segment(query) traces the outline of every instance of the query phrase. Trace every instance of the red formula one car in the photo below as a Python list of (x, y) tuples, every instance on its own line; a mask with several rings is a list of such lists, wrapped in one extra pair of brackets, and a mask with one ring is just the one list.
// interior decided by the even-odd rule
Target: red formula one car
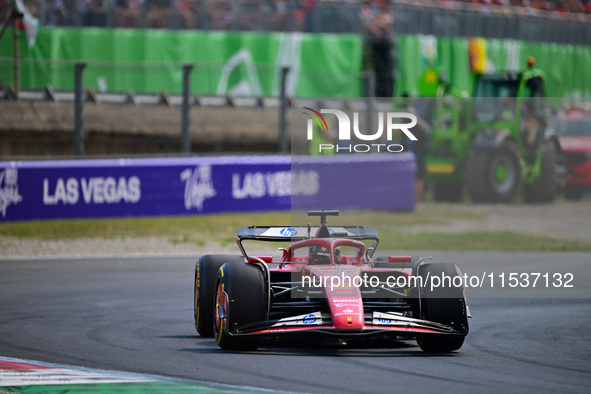
[[(237, 243), (242, 255), (205, 255), (200, 258), (195, 268), (194, 312), (196, 329), (201, 336), (214, 336), (222, 349), (257, 349), (264, 338), (295, 337), (311, 335), (345, 344), (355, 339), (372, 338), (416, 339), (422, 350), (433, 352), (447, 352), (460, 349), (468, 332), (468, 312), (463, 283), (453, 279), (462, 276), (455, 264), (429, 262), (427, 257), (412, 263), (410, 256), (388, 256), (372, 259), (379, 240), (376, 229), (363, 226), (329, 227), (326, 222), (327, 215), (337, 215), (338, 211), (309, 211), (308, 214), (322, 217), (320, 226), (292, 227), (244, 227), (239, 229)], [(248, 240), (291, 243), (287, 248), (280, 248), (283, 256), (276, 258), (247, 254), (243, 242)]]

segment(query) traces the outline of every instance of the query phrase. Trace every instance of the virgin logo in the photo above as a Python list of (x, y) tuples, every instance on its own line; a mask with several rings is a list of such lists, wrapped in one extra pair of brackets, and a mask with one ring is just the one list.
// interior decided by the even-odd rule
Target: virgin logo
[(23, 199), (18, 190), (18, 173), (16, 168), (7, 168), (0, 172), (0, 211), (2, 214), (2, 218), (6, 217), (7, 207), (12, 204), (15, 205), (21, 202)]
[(199, 211), (203, 211), (203, 206), (206, 199), (214, 197), (216, 194), (216, 190), (214, 189), (211, 175), (212, 171), (211, 166), (207, 165), (196, 166), (194, 170), (190, 168), (184, 170), (180, 175), (181, 179), (185, 182), (185, 189), (184, 198), (185, 208), (188, 210), (195, 208)]

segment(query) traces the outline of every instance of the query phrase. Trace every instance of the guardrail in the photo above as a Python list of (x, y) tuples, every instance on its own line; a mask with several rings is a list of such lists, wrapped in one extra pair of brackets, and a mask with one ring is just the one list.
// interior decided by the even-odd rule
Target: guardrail
[(43, 219), (179, 215), (194, 215), (227, 212), (245, 212), (319, 208), (397, 210), (411, 211), (415, 209), (414, 187), (415, 165), (413, 154), (402, 153), (398, 154), (377, 154), (337, 155), (333, 157), (293, 159), (289, 156), (268, 156), (130, 159), (57, 161), (0, 162), (0, 221), (8, 221)]
[[(85, 63), (74, 63), (73, 67), (74, 71), (74, 90), (56, 90), (48, 84), (44, 89), (35, 90), (29, 89), (16, 92), (10, 87), (0, 92), (0, 99), (15, 99), (19, 101), (66, 103), (74, 103), (74, 117), (71, 128), (56, 130), (62, 132), (73, 131), (73, 141), (74, 151), (77, 156), (84, 156), (86, 152), (85, 147), (88, 134), (85, 130), (91, 127), (95, 132), (107, 117), (117, 117), (113, 114), (107, 115), (115, 108), (127, 105), (140, 108), (153, 106), (166, 107), (180, 107), (180, 112), (170, 112), (168, 120), (179, 124), (177, 130), (170, 130), (171, 123), (158, 133), (172, 138), (168, 145), (176, 136), (180, 137), (179, 149), (173, 150), (178, 153), (187, 154), (194, 150), (191, 129), (191, 122), (203, 121), (203, 116), (199, 119), (195, 119), (194, 109), (230, 109), (226, 115), (227, 120), (231, 119), (237, 123), (257, 121), (269, 122), (268, 115), (274, 112), (277, 120), (276, 129), (276, 147), (274, 151), (283, 154), (289, 153), (290, 147), (288, 124), (288, 111), (293, 108), (330, 106), (338, 108), (354, 108), (370, 113), (375, 109), (389, 110), (391, 106), (390, 100), (382, 100), (374, 98), (369, 95), (363, 98), (333, 98), (328, 104), (325, 99), (307, 98), (299, 98), (288, 96), (287, 87), (288, 67), (281, 67), (279, 97), (252, 96), (246, 97), (236, 97), (231, 95), (219, 96), (207, 96), (197, 95), (190, 92), (192, 64), (183, 65), (182, 94), (170, 94), (164, 91), (156, 94), (146, 94), (130, 92), (98, 92), (91, 88), (83, 90), (83, 74), (86, 67)], [(87, 104), (108, 104), (100, 108), (105, 112), (101, 118), (94, 117), (94, 123), (89, 122), (84, 112)], [(362, 79), (366, 92), (373, 83), (374, 73), (369, 71), (361, 74)], [(254, 110), (247, 119), (240, 119), (240, 112), (231, 109), (256, 110), (265, 110), (263, 117)], [(134, 134), (144, 134), (141, 138), (145, 141), (153, 137), (153, 133), (144, 129)], [(116, 130), (103, 130), (101, 132), (122, 133), (122, 129)], [(205, 133), (211, 132), (208, 128), (201, 124), (200, 128)], [(269, 125), (259, 124), (259, 129), (269, 129)], [(29, 131), (39, 128), (31, 124)], [(119, 123), (124, 124), (128, 118), (122, 119)], [(91, 110), (96, 111), (98, 107), (92, 106)], [(0, 131), (11, 132), (0, 127)], [(27, 123), (33, 120), (29, 117)]]

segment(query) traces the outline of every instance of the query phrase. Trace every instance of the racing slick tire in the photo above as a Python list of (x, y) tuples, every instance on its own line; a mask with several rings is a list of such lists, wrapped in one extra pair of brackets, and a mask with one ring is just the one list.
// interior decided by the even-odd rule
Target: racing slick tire
[(194, 297), (194, 317), (196, 330), (202, 337), (213, 337), (213, 305), (215, 293), (215, 285), (217, 273), (219, 269), (224, 263), (231, 262), (240, 262), (245, 261), (241, 255), (220, 254), (218, 255), (207, 255), (201, 256), (195, 266)]
[(418, 272), (425, 282), (420, 289), (420, 309), (421, 319), (451, 326), (455, 330), (463, 334), (457, 336), (446, 334), (421, 335), (417, 337), (417, 343), (422, 350), (428, 352), (451, 352), (459, 349), (463, 344), (464, 338), (468, 331), (467, 311), (463, 285), (458, 287), (450, 286), (439, 286), (431, 288), (430, 280), (436, 276), (440, 278), (461, 276), (461, 272), (455, 264), (445, 263), (427, 263), (419, 265)]
[(487, 151), (476, 149), (472, 149), (469, 154), (466, 165), (466, 185), (468, 193), (473, 201), (477, 203), (486, 202), (500, 203), (512, 201), (519, 191), (521, 187), (522, 177), (522, 171), (519, 151), (514, 142), (506, 140), (497, 148), (491, 151)]
[(556, 151), (552, 142), (547, 142), (544, 147), (541, 160), (540, 176), (537, 182), (524, 185), (524, 197), (526, 202), (531, 204), (540, 203), (550, 203), (554, 201), (556, 196), (557, 180), (556, 164), (557, 156)]
[(215, 315), (213, 327), (215, 337), (219, 346), (225, 350), (256, 350), (260, 345), (262, 340), (260, 337), (234, 336), (235, 330), (248, 324), (265, 321), (265, 282), (262, 269), (257, 264), (245, 263), (238, 264), (225, 264), (220, 267), (217, 274), (214, 311)]

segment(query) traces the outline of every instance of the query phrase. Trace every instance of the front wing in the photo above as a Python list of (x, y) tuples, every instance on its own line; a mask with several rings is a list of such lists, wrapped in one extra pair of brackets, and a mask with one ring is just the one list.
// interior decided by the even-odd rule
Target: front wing
[(334, 336), (346, 338), (381, 336), (393, 336), (404, 335), (408, 336), (419, 335), (437, 335), (464, 336), (468, 335), (468, 330), (458, 331), (449, 326), (435, 322), (391, 314), (374, 312), (365, 315), (365, 327), (358, 329), (347, 329), (337, 328), (331, 324), (330, 315), (317, 312), (273, 321), (249, 324), (228, 333), (233, 336), (284, 336), (304, 334)]

